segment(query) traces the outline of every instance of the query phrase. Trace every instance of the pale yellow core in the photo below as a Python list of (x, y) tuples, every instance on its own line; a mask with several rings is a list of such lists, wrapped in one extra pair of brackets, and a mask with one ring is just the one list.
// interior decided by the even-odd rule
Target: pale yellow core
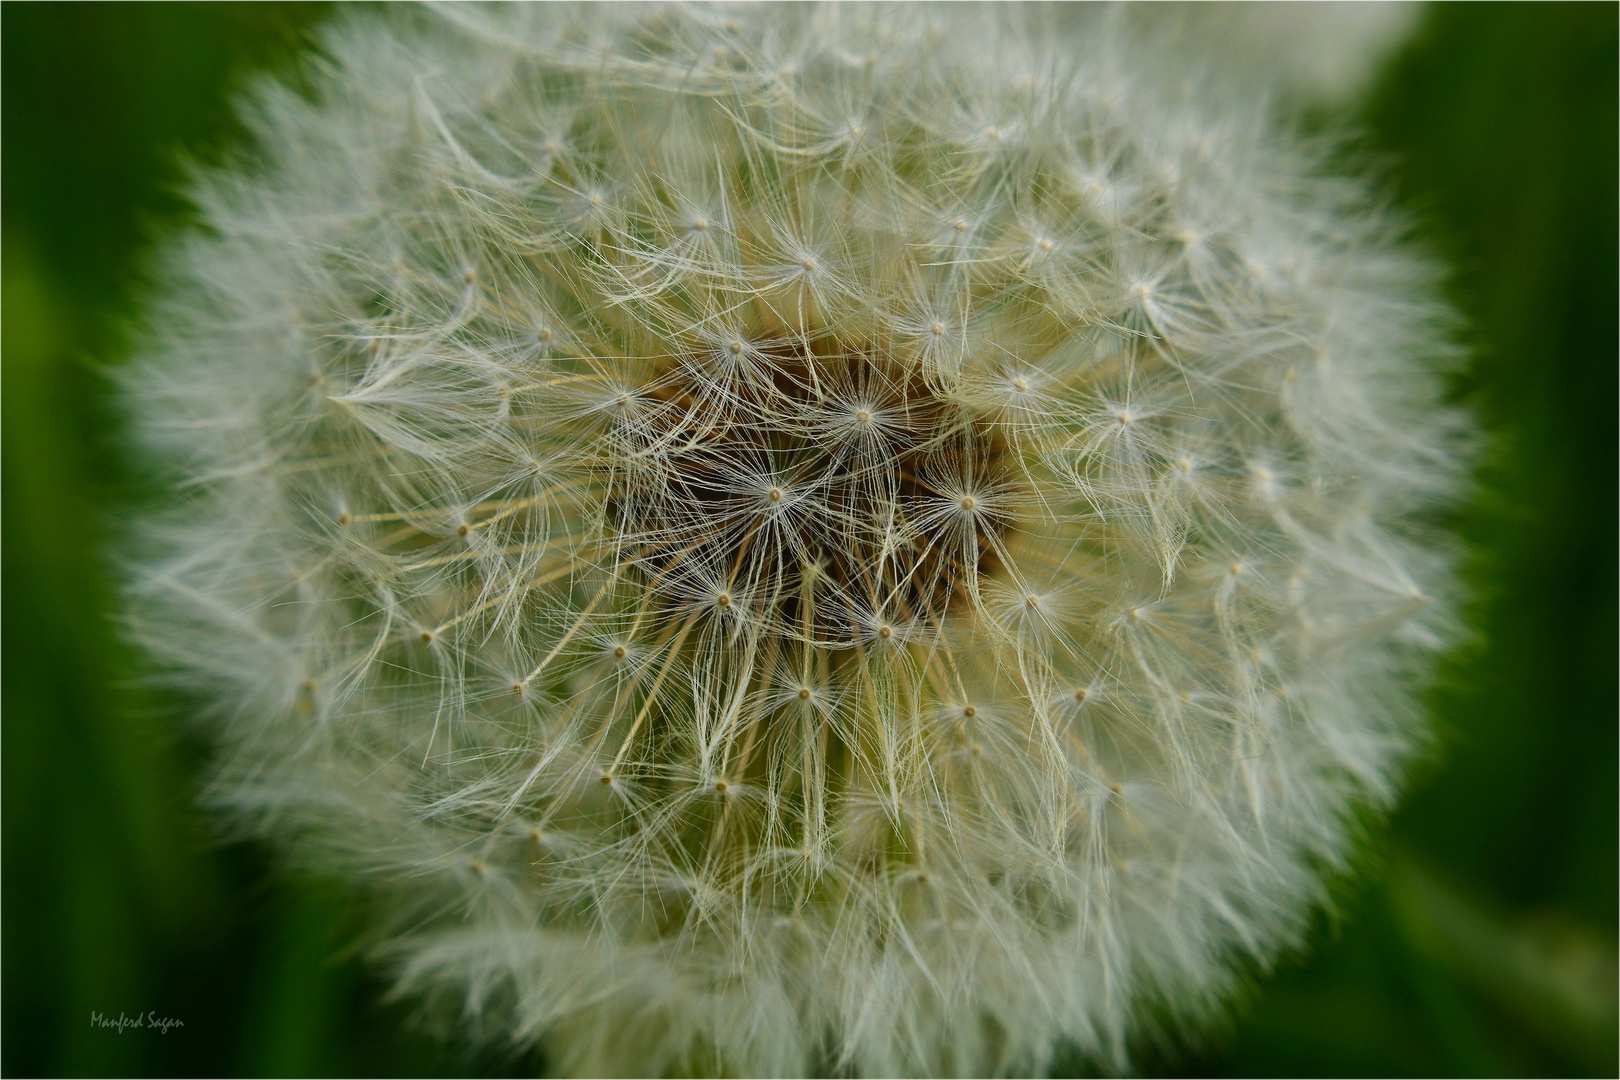
[(968, 224), (965, 219), (957, 218), (951, 224), (952, 229), (960, 233), (968, 230)]
[(627, 655), (627, 647), (623, 645), (616, 645), (612, 651), (613, 656), (617, 659), (624, 659)]
[(969, 705), (964, 707), (963, 712), (964, 717), (968, 718), (972, 718), (976, 717), (978, 711), (976, 707), (977, 706)]
[(768, 497), (771, 502), (780, 502), (783, 497), (783, 492), (781, 488), (772, 487), (768, 493)]
[(722, 608), (730, 607), (732, 601), (732, 596), (728, 593), (720, 593), (716, 599), (717, 605)]
[(701, 217), (694, 220), (691, 225), (692, 230), (700, 232), (706, 231), (709, 226), (708, 220)]
[(728, 348), (732, 355), (740, 355), (744, 350), (744, 343), (739, 340), (734, 340), (729, 343)]
[(1078, 703), (1084, 703), (1089, 695), (1089, 691), (1083, 687), (1075, 690), (1073, 696)]
[(543, 343), (549, 343), (553, 338), (554, 334), (552, 329), (548, 327), (541, 327), (537, 334), (538, 340)]
[(877, 635), (880, 639), (886, 640), (892, 636), (892, 628), (886, 625), (878, 628)]
[(1029, 387), (1028, 379), (1020, 378), (1016, 378), (1013, 383), (1015, 390), (1021, 393), (1027, 391)]
[(931, 326), (931, 333), (935, 336), (941, 336), (945, 333), (946, 327), (942, 322), (935, 321)]
[(798, 698), (802, 701), (808, 701), (812, 696), (812, 691), (808, 688), (800, 688), (797, 693)]
[(871, 411), (864, 409), (860, 409), (855, 414), (855, 419), (857, 423), (864, 425), (870, 423), (872, 418)]
[(960, 507), (965, 511), (973, 511), (977, 505), (977, 500), (971, 496), (964, 496), (959, 501)]

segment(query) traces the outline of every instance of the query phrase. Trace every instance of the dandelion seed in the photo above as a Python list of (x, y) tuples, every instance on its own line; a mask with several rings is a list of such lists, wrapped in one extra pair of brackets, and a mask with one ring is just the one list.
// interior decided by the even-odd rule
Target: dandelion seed
[(1423, 529), (1459, 486), (1466, 420), (1447, 410), (1425, 358), (1445, 353), (1434, 273), (1348, 180), (1324, 183), (1283, 136), (1266, 133), (1264, 104), (1098, 18), (1079, 35), (1040, 25), (1049, 13), (969, 6), (505, 6), (358, 12), (328, 39), (317, 98), (274, 92), (260, 101), (263, 167), (201, 180), (204, 230), (180, 242), (128, 393), (143, 438), (187, 480), (130, 589), (140, 636), (188, 690), (214, 695), (220, 810), (377, 891), (400, 986), (458, 999), (483, 1032), (547, 1041), (552, 1064), (579, 1075), (1040, 1073), (1065, 1041), (1106, 1070), (1126, 1070), (1134, 1016), (1199, 1017), (1246, 965), (1297, 942), (1364, 805), (1387, 800), (1422, 729), (1405, 688), (1448, 635), (1449, 563)]

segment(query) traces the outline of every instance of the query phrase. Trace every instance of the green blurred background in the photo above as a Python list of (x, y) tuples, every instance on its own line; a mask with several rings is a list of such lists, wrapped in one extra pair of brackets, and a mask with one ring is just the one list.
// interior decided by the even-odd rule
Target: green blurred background
[[(1449, 261), (1473, 359), (1455, 384), (1494, 437), (1476, 497), (1456, 518), (1469, 545), (1474, 642), (1451, 658), (1430, 697), (1442, 737), (1394, 821), (1377, 826), (1355, 876), (1339, 883), (1336, 914), (1321, 918), (1310, 950), (1260, 977), (1230, 1023), (1178, 1049), (1146, 1051), (1148, 1072), (1212, 1075), (1616, 1075), (1616, 74), (1617, 6), (1596, 4), (1438, 4), (1359, 110), (1358, 158), (1379, 161), (1428, 242)], [(289, 877), (257, 846), (219, 843), (191, 803), (204, 746), (184, 722), (186, 704), (144, 687), (139, 660), (117, 637), (110, 549), (144, 481), (124, 468), (106, 370), (119, 364), (151, 237), (185, 223), (182, 154), (207, 163), (241, 138), (228, 101), (248, 74), (287, 67), (324, 5), (6, 4), (0, 10), (3, 142), (3, 1023), (0, 1072), (19, 1075), (505, 1075), (542, 1068), (539, 1057), (495, 1057), (418, 1031), (412, 1014), (352, 952), (360, 903), (340, 885)], [(91, 1015), (178, 1019), (168, 1031), (95, 1027)]]

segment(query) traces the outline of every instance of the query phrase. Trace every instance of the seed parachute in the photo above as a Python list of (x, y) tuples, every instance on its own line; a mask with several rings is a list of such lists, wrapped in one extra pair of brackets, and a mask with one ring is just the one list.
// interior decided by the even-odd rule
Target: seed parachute
[(1207, 1013), (1240, 968), (1295, 942), (1363, 807), (1386, 804), (1422, 728), (1409, 691), (1448, 632), (1451, 556), (1426, 524), (1458, 487), (1467, 422), (1441, 405), (1436, 363), (1448, 354), (1434, 271), (1357, 183), (1330, 178), (1243, 93), (1195, 77), (1108, 16), (1006, 7), (456, 7), (349, 16), (328, 33), (309, 97), (270, 84), (250, 104), (257, 154), (195, 182), (204, 228), (172, 244), (127, 401), (144, 444), (174, 476), (176, 505), (146, 522), (131, 589), (134, 633), (206, 707), (218, 750), (210, 802), (303, 861), (368, 882), (378, 901), (374, 945), (406, 985), (442, 999), (492, 1040), (544, 1041), (556, 1067), (586, 1074), (986, 1074), (1043, 1069), (1060, 1043), (1120, 1069), (1134, 1032)]

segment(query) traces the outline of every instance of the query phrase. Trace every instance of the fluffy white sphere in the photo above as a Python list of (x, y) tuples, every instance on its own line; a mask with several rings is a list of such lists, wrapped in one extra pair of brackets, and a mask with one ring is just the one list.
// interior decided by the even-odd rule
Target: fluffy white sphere
[(1360, 807), (1385, 802), (1421, 729), (1409, 685), (1445, 634), (1450, 562), (1424, 525), (1457, 485), (1460, 418), (1442, 407), (1432, 361), (1446, 353), (1432, 265), (1406, 251), (1358, 185), (1326, 178), (1240, 93), (1197, 81), (1103, 17), (1059, 28), (1020, 8), (455, 8), (349, 19), (329, 36), (311, 100), (271, 86), (251, 111), (262, 156), (197, 182), (204, 229), (175, 244), (128, 400), (143, 438), (175, 471), (181, 503), (153, 522), (132, 594), (137, 633), (211, 708), (220, 755), (210, 797), (242, 823), (326, 867), (368, 879), (383, 902), (380, 942), (408, 985), (450, 990), (492, 1032), (548, 1042), (558, 1066), (580, 1072), (977, 1074), (1042, 1068), (1062, 1041), (1117, 1067), (1138, 1015), (1192, 1015), (1216, 1000), (1239, 966), (1295, 941)]

